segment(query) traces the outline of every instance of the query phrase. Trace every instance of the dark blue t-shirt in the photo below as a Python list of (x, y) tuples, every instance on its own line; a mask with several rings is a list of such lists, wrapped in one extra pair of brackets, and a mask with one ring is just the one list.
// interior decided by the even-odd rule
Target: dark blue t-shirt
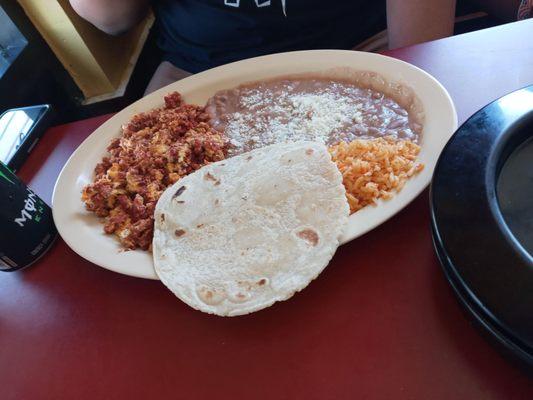
[(294, 50), (332, 48), (338, 49), (349, 48), (384, 28), (385, 0), (159, 0), (154, 3), (159, 32), (159, 45), (165, 54), (164, 58), (178, 67), (190, 72), (196, 72), (233, 61), (265, 54)]

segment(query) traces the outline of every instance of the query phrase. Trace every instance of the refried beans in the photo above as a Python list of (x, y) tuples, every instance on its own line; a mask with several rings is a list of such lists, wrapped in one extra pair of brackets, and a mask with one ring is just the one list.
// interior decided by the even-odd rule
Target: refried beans
[[(397, 85), (388, 85), (378, 74), (361, 72), (356, 75), (356, 81), (342, 80), (320, 76), (306, 76), (286, 77), (246, 84), (233, 89), (219, 91), (207, 101), (206, 111), (211, 118), (210, 122), (215, 129), (227, 136), (231, 144), (229, 155), (235, 155), (278, 142), (303, 140), (318, 141), (331, 146), (342, 141), (349, 142), (355, 139), (367, 139), (387, 137), (397, 140), (408, 140), (418, 144), (422, 133), (423, 113), (416, 98), (410, 89)], [(375, 90), (377, 86), (384, 90)]]

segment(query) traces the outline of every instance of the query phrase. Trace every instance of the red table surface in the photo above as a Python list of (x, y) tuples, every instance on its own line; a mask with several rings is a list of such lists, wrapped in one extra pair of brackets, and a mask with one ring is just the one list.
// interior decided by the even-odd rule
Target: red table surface
[[(32, 268), (0, 276), (0, 399), (11, 399), (264, 398), (353, 399), (533, 399), (533, 382), (508, 362), (481, 337), (463, 313), (443, 275), (433, 251), (429, 226), (428, 197), (427, 190), (402, 212), (378, 228), (341, 248), (320, 278), (290, 300), (246, 317), (220, 318), (194, 311), (178, 300), (158, 282), (128, 277), (99, 268), (79, 257), (60, 239), (46, 256)], [(533, 20), (388, 52), (392, 56), (406, 60), (430, 72), (446, 86), (456, 103), (461, 121), (488, 102), (508, 92), (533, 83)], [(49, 129), (19, 174), (48, 202), (58, 173), (76, 146), (109, 116), (104, 116)]]

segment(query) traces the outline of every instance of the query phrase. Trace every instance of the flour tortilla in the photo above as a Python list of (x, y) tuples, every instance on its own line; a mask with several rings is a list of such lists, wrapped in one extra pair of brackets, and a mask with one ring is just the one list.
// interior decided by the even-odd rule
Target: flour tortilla
[(156, 207), (153, 252), (155, 270), (162, 282), (178, 297), (193, 308), (209, 313), (225, 316), (242, 315), (268, 307), (277, 301), (285, 300), (304, 288), (325, 268), (335, 252), (348, 217), (349, 211), (341, 175), (324, 145), (312, 142), (298, 142), (276, 144), (209, 165), (181, 179), (163, 193)]

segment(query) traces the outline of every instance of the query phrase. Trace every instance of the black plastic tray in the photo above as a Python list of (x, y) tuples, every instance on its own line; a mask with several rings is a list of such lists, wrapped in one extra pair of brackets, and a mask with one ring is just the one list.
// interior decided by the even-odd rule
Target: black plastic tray
[[(498, 180), (503, 166), (514, 151), (533, 137), (533, 85), (505, 96), (490, 104), (475, 114), (457, 130), (441, 154), (434, 173), (430, 195), (433, 239), (436, 251), (447, 278), (461, 302), (479, 324), (507, 353), (512, 355), (530, 370), (533, 366), (533, 258), (525, 248), (531, 248), (531, 243), (520, 242), (509, 226), (524, 226), (520, 218), (532, 215), (533, 198), (522, 198), (521, 205), (528, 203), (532, 207), (518, 213), (508, 212), (514, 203), (506, 204), (505, 217), (500, 206), (501, 199), (498, 195)], [(530, 163), (520, 165), (521, 173), (533, 171), (533, 158)], [(514, 198), (528, 195), (528, 189), (521, 192), (513, 192)], [(506, 177), (512, 176), (507, 169)], [(533, 185), (532, 180), (525, 185)]]

